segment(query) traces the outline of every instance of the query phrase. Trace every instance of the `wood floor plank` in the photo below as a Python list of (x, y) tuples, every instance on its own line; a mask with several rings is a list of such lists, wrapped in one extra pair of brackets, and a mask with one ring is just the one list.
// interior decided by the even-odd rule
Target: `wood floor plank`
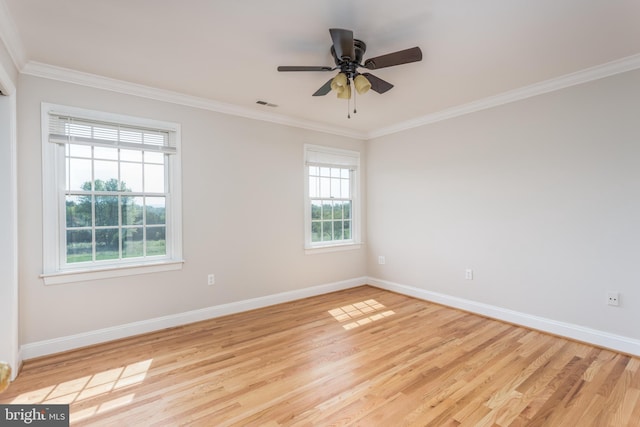
[(367, 286), (347, 290), (227, 316), (28, 361), (17, 380), (0, 397), (0, 403), (70, 403), (72, 425), (77, 426), (340, 426), (569, 426), (640, 426), (640, 359)]

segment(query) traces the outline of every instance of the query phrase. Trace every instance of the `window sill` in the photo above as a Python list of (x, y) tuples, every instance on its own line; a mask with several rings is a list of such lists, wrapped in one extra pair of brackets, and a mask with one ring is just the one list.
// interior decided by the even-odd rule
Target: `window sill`
[(124, 265), (99, 268), (87, 269), (69, 270), (52, 273), (47, 273), (39, 276), (44, 280), (44, 285), (53, 285), (111, 278), (151, 273), (178, 270), (182, 269), (183, 260), (175, 261), (167, 261), (152, 263)]
[(305, 247), (305, 254), (308, 255), (324, 253), (343, 251), (356, 250), (360, 249), (362, 245), (361, 243), (351, 243), (347, 244), (331, 245), (326, 246), (312, 247)]

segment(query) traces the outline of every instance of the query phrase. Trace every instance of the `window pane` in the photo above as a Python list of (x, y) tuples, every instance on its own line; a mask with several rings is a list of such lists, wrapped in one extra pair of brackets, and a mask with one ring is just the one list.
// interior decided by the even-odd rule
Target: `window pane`
[(142, 162), (142, 151), (136, 150), (132, 150), (120, 149), (120, 159), (121, 161)]
[(91, 196), (66, 196), (65, 205), (66, 203), (66, 227), (80, 227), (91, 226), (92, 221)]
[(351, 221), (347, 221), (345, 220), (343, 224), (343, 238), (346, 239), (351, 239)]
[(133, 225), (141, 225), (143, 222), (143, 197), (128, 197), (124, 196), (126, 197), (122, 197), (121, 215), (122, 219), (122, 226)]
[(144, 154), (144, 162), (147, 163), (164, 164), (165, 159), (165, 155), (162, 153), (151, 152), (145, 151)]
[(118, 163), (114, 161), (94, 160), (94, 169), (95, 191), (118, 191)]
[(107, 229), (99, 229), (95, 231), (96, 239), (96, 260), (100, 260), (119, 259), (119, 243), (120, 234), (118, 228), (109, 228)]
[(146, 205), (146, 224), (166, 224), (166, 214), (165, 197), (148, 197), (145, 199)]
[(330, 177), (330, 168), (322, 167), (320, 167), (320, 175), (324, 177)]
[(340, 198), (340, 192), (341, 186), (340, 181), (342, 181), (338, 178), (332, 178), (331, 181), (331, 187), (330, 196), (333, 198)]
[(146, 255), (149, 256), (166, 255), (166, 246), (165, 227), (147, 227), (146, 234), (147, 243), (146, 248)]
[(143, 228), (138, 227), (136, 228), (131, 228), (123, 229), (123, 233), (122, 252), (123, 258), (140, 257), (144, 256), (143, 237), (144, 237)]
[(346, 219), (351, 219), (351, 208), (352, 202), (350, 201), (344, 203), (343, 212), (343, 218)]
[(144, 192), (160, 193), (164, 193), (165, 189), (164, 165), (154, 165), (144, 164)]
[(332, 219), (332, 215), (333, 207), (331, 202), (323, 202), (322, 209), (322, 218), (325, 219)]
[(71, 263), (92, 261), (92, 234), (90, 230), (68, 230), (66, 233), (67, 263)]
[(95, 196), (95, 216), (96, 226), (116, 226), (119, 224), (118, 217), (118, 196)]
[(343, 217), (343, 203), (341, 202), (334, 202), (333, 211), (333, 218), (336, 219), (342, 219)]
[(332, 225), (333, 223), (330, 221), (324, 221), (326, 222), (322, 222), (322, 240), (324, 241), (328, 241), (333, 240)]
[(344, 198), (350, 198), (350, 185), (349, 180), (345, 179), (341, 179), (341, 197)]
[(67, 144), (68, 150), (68, 155), (72, 157), (92, 158), (91, 157), (92, 155), (91, 150), (92, 146), (81, 145), (69, 144), (68, 146)]
[(72, 159), (74, 158), (68, 160), (67, 165), (68, 165), (67, 176), (69, 176), (69, 182), (68, 180), (67, 190), (74, 191), (80, 190), (91, 191), (91, 160), (79, 159)]
[(126, 191), (141, 192), (143, 191), (142, 176), (142, 163), (121, 163), (120, 168), (121, 190)]
[(309, 169), (309, 174), (314, 176), (318, 176), (319, 174), (319, 168), (316, 166), (310, 166)]
[(333, 222), (334, 240), (342, 240), (343, 238), (343, 225), (342, 221), (335, 221)]
[(95, 146), (97, 147), (94, 147), (94, 158), (98, 159), (117, 160), (118, 160), (118, 152), (117, 148), (99, 147)]
[(317, 242), (321, 241), (321, 236), (322, 238), (321, 231), (322, 223), (319, 221), (313, 221), (311, 225), (312, 229), (312, 234), (311, 238), (312, 242)]
[(339, 178), (341, 175), (341, 169), (337, 168), (331, 168), (331, 177)]
[(315, 220), (317, 220), (321, 218), (321, 216), (322, 206), (320, 201), (312, 201), (311, 206), (311, 218)]
[(330, 178), (320, 178), (320, 197), (323, 198), (327, 198), (331, 197), (330, 188)]
[(319, 192), (318, 188), (319, 182), (318, 178), (310, 176), (309, 179), (309, 197), (313, 198), (317, 198), (319, 196)]
[(345, 179), (349, 179), (350, 178), (349, 169), (341, 169), (341, 178)]

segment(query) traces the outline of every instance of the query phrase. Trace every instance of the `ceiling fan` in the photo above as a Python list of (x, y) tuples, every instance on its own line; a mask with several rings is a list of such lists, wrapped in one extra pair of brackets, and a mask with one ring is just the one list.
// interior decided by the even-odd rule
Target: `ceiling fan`
[(315, 92), (312, 96), (324, 96), (332, 90), (336, 90), (338, 98), (345, 99), (351, 99), (351, 81), (359, 94), (363, 94), (370, 89), (381, 94), (391, 89), (393, 85), (367, 72), (361, 74), (357, 68), (365, 68), (369, 71), (404, 64), (421, 61), (422, 53), (419, 47), (415, 47), (368, 59), (362, 63), (363, 56), (366, 51), (366, 44), (362, 41), (354, 38), (351, 30), (333, 28), (329, 30), (333, 44), (330, 49), (331, 54), (334, 59), (336, 66), (279, 66), (278, 71), (283, 72), (306, 71), (318, 71), (322, 72), (340, 70), (338, 74), (328, 81)]

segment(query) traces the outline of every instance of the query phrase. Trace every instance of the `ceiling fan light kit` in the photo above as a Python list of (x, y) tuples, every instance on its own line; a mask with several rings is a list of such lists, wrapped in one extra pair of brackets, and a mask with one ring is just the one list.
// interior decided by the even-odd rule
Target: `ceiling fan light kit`
[(351, 98), (351, 86), (349, 85), (348, 85), (342, 89), (343, 90), (338, 91), (337, 96), (338, 99), (347, 99), (347, 100)]
[(362, 60), (366, 49), (366, 44), (360, 40), (354, 38), (351, 30), (333, 28), (329, 30), (333, 42), (330, 51), (336, 65), (335, 67), (323, 66), (279, 66), (277, 70), (281, 72), (302, 71), (322, 71), (320, 72), (339, 70), (338, 74), (328, 81), (315, 92), (312, 96), (324, 96), (332, 90), (336, 92), (339, 99), (351, 99), (351, 82), (359, 95), (363, 94), (370, 90), (382, 94), (393, 88), (393, 85), (369, 73), (359, 73), (357, 69), (361, 67), (370, 70), (383, 68), (420, 61), (422, 60), (422, 53), (419, 47), (415, 47), (368, 59), (363, 64)]
[(357, 93), (361, 95), (367, 92), (371, 89), (371, 84), (368, 79), (361, 74), (359, 74), (355, 76), (354, 81), (354, 85), (356, 89)]
[(331, 90), (336, 91), (339, 98), (345, 91), (348, 86), (348, 79), (346, 73), (339, 73), (331, 80)]

